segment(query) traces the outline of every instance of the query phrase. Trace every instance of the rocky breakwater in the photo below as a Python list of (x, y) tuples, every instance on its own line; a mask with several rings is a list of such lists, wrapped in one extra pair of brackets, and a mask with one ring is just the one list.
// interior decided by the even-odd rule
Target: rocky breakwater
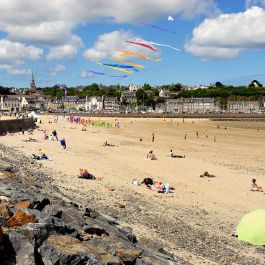
[[(49, 195), (46, 188), (42, 186), (41, 181), (35, 181), (34, 185), (28, 184), (32, 181), (31, 177), (21, 177), (20, 169), (4, 160), (0, 160), (0, 265), (7, 265), (15, 264), (24, 265), (63, 265), (67, 264), (71, 265), (84, 264), (90, 265), (95, 264), (134, 264), (138, 265), (145, 264), (177, 264), (173, 256), (162, 249), (158, 250), (153, 250), (143, 245), (138, 244), (137, 239), (133, 233), (132, 229), (128, 227), (121, 227), (117, 222), (115, 218), (101, 214), (90, 208), (82, 209), (76, 204), (68, 200), (64, 200), (58, 197), (54, 187), (50, 185)], [(49, 183), (48, 179), (44, 179), (46, 183)], [(43, 174), (42, 178), (46, 178)]]

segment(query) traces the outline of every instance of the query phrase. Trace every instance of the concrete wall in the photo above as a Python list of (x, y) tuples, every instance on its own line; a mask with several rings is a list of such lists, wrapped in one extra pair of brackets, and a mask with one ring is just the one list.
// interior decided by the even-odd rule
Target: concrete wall
[(13, 120), (0, 120), (0, 135), (6, 134), (8, 132), (13, 132), (11, 133), (20, 132), (23, 128), (23, 130), (27, 130), (31, 128), (37, 128), (33, 119), (15, 119)]

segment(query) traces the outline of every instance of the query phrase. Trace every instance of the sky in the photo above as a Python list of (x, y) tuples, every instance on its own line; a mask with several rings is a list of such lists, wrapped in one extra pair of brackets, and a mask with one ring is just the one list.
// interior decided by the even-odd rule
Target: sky
[[(265, 0), (127, 0), (9, 0), (0, 2), (0, 85), (11, 87), (28, 87), (33, 71), (37, 87), (52, 86), (59, 83), (69, 86), (88, 85), (95, 82), (107, 85), (119, 84), (123, 85), (148, 83), (154, 86), (166, 84), (177, 83), (188, 85), (207, 85), (219, 81), (226, 85), (248, 85), (254, 78), (265, 84), (264, 52), (265, 48)], [(110, 59), (117, 58), (129, 63), (141, 65), (145, 68), (137, 68), (128, 73), (105, 67), (98, 63), (121, 64)], [(149, 59), (143, 59), (136, 55), (121, 56), (122, 52), (117, 50), (130, 51), (144, 55)], [(142, 46), (126, 42), (127, 40), (148, 44), (158, 51), (154, 51)], [(151, 42), (171, 46), (177, 49), (151, 44)], [(99, 72), (107, 75), (99, 75), (92, 72)]]

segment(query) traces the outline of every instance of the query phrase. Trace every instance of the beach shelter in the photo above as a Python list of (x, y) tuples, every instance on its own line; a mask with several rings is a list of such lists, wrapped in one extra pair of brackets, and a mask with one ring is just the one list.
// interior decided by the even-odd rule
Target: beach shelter
[(238, 239), (242, 241), (247, 242), (253, 245), (265, 245), (265, 210), (263, 209), (257, 209), (245, 215), (244, 215), (237, 227), (236, 231), (238, 235)]

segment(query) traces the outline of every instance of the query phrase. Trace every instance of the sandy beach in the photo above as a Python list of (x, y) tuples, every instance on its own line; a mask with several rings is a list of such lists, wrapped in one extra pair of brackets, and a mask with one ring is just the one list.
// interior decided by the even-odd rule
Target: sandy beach
[[(82, 125), (67, 123), (66, 118), (60, 117), (57, 123), (48, 124), (49, 116), (43, 116), (42, 123), (33, 135), (21, 135), (5, 136), (0, 138), (0, 143), (13, 148), (27, 156), (38, 153), (40, 147), (52, 161), (40, 161), (42, 168), (53, 171), (53, 182), (65, 195), (85, 206), (89, 202), (93, 201), (97, 209), (116, 216), (120, 222), (130, 224), (138, 237), (143, 240), (149, 239), (164, 246), (170, 251), (186, 260), (188, 264), (244, 264), (260, 264), (264, 263), (265, 257), (255, 248), (239, 241), (231, 235), (243, 215), (250, 211), (264, 206), (264, 193), (250, 191), (251, 179), (256, 178), (259, 185), (265, 187), (264, 157), (263, 152), (265, 145), (265, 123), (257, 122), (216, 122), (205, 120), (178, 119), (119, 119), (120, 128), (111, 128), (88, 126), (86, 131), (82, 131)], [(143, 186), (136, 186), (131, 183), (135, 179), (142, 180), (147, 177), (151, 177), (158, 181), (171, 184), (175, 189), (169, 194), (160, 194)], [(43, 132), (44, 128), (50, 134), (55, 128), (59, 139), (65, 138), (67, 146), (65, 151), (57, 141), (43, 140)], [(104, 179), (100, 181), (85, 180), (77, 178), (80, 168), (86, 168), (91, 173)], [(146, 155), (151, 149), (159, 160), (151, 161), (146, 159)], [(205, 170), (217, 177), (211, 178), (199, 178)], [(170, 148), (176, 155), (185, 155), (185, 158), (170, 158)], [(36, 138), (39, 142), (24, 142), (30, 137)], [(114, 122), (114, 118), (101, 118), (101, 120)], [(116, 146), (102, 146), (105, 141)], [(153, 132), (156, 140), (151, 142)], [(120, 204), (126, 208), (119, 208)], [(195, 136), (197, 130), (199, 137)]]

